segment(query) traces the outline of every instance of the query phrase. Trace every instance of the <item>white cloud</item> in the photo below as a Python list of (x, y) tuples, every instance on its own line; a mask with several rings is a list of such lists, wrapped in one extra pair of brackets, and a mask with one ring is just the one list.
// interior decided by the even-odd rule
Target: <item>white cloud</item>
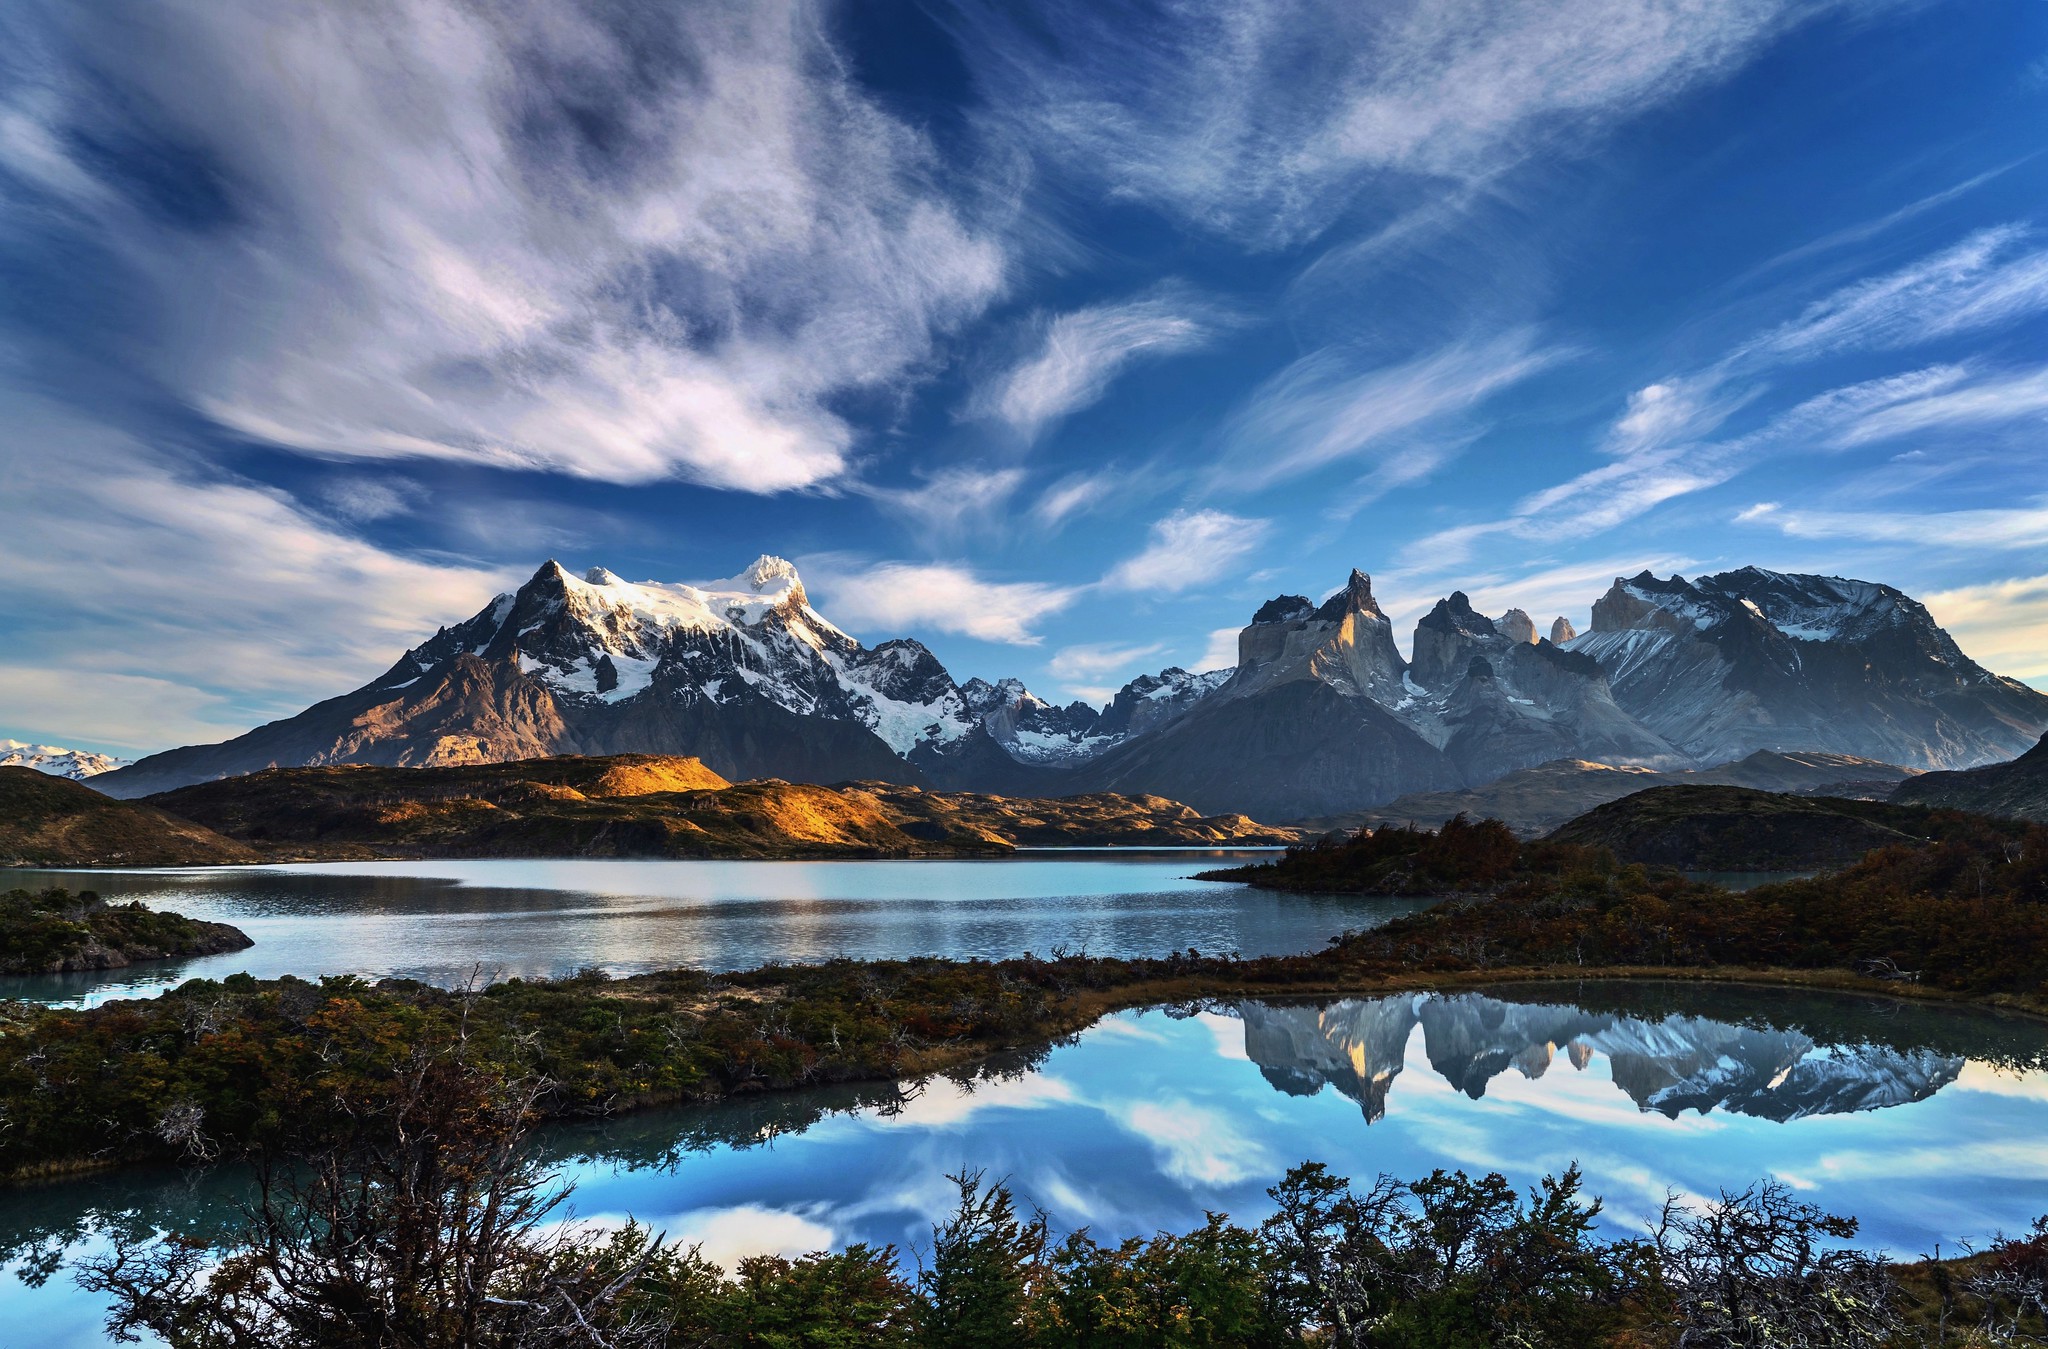
[(969, 404), (969, 415), (1003, 420), (1027, 439), (1034, 439), (1050, 424), (1098, 401), (1118, 374), (1138, 358), (1167, 356), (1202, 348), (1229, 318), (1211, 307), (1171, 290), (1146, 298), (1082, 308), (1044, 321), (1041, 340), (1033, 354), (981, 387)]
[[(63, 145), (93, 191), (41, 174), (68, 212), (63, 228), (93, 239), (134, 270), (137, 292), (161, 313), (150, 374), (190, 402), (245, 433), (336, 458), (432, 456), (633, 482), (672, 476), (765, 493), (829, 481), (846, 471), (853, 432), (830, 404), (846, 392), (892, 390), (917, 377), (938, 336), (979, 312), (1005, 285), (1002, 249), (933, 188), (931, 147), (859, 91), (809, 0), (674, 6), (623, 20), (617, 11), (542, 1), (480, 8), (453, 0), (380, 0), (369, 13), (340, 3), (266, 5), (247, 0), (147, 6), (148, 44), (133, 41), (143, 16), (117, 3), (40, 10), (50, 49), (76, 53), (75, 64), (40, 70), (45, 96), (7, 108), (13, 159)], [(122, 195), (134, 191), (75, 146), (103, 143), (175, 144), (211, 172), (228, 203), (208, 229), (180, 228)]]
[(1241, 631), (1240, 627), (1225, 627), (1212, 630), (1205, 648), (1195, 667), (1197, 672), (1204, 672), (1235, 667), (1238, 660), (1238, 639)]
[(1338, 217), (1366, 181), (1468, 179), (1489, 175), (1538, 151), (1557, 150), (1735, 69), (1791, 25), (1829, 7), (1801, 0), (1681, 0), (1651, 6), (1615, 0), (1438, 0), (1362, 7), (1344, 0), (1193, 0), (1160, 12), (1061, 0), (1029, 12), (984, 0), (962, 7), (962, 47), (991, 96), (990, 118), (1047, 162), (1064, 166), (1119, 196), (1151, 203), (1204, 226), (1274, 246), (1312, 236)]
[(2029, 234), (2023, 227), (2008, 225), (1978, 231), (1953, 247), (1892, 272), (1849, 285), (1813, 303), (1798, 316), (1735, 352), (1735, 359), (1766, 357), (1804, 359), (1843, 349), (1897, 347), (1995, 326), (2048, 310), (2048, 250), (2017, 251)]
[(1055, 529), (1074, 517), (1089, 514), (1111, 504), (1123, 504), (1130, 499), (1134, 480), (1132, 475), (1115, 469), (1070, 474), (1056, 481), (1041, 494), (1030, 510), (1031, 518), (1044, 528)]
[(2004, 422), (2048, 418), (2048, 367), (2030, 372), (1963, 381), (1962, 372), (1956, 369), (1952, 377), (1907, 390), (1879, 406), (1862, 409), (1833, 438), (1835, 445), (1852, 446), (1943, 428), (1993, 425)]
[(1374, 465), (1380, 487), (1396, 486), (1424, 477), (1442, 462), (1423, 440), (1436, 434), (1445, 422), (1476, 410), (1487, 398), (1555, 362), (1563, 353), (1537, 348), (1531, 330), (1518, 329), (1490, 339), (1458, 343), (1402, 364), (1358, 371), (1345, 353), (1330, 348), (1306, 355), (1263, 383), (1224, 428), (1224, 453), (1212, 476), (1215, 488), (1254, 490), (1349, 459), (1363, 459)]
[(350, 536), (276, 489), (200, 476), (125, 439), (17, 400), (3, 407), (15, 444), (35, 448), (0, 461), (6, 498), (34, 508), (12, 510), (0, 535), (0, 624), (52, 679), (35, 679), (16, 664), (3, 676), (11, 720), (58, 735), (145, 750), (247, 729), (248, 719), (290, 712), (364, 682), (442, 624), (471, 615), (517, 577), (469, 563), (405, 558)]
[(2013, 677), (2037, 681), (2048, 677), (2048, 575), (2011, 578), (1936, 591), (1921, 597), (1932, 615), (1970, 655), (1988, 668)]
[(826, 596), (826, 608), (838, 620), (858, 627), (864, 624), (893, 636), (917, 626), (1012, 645), (1038, 645), (1043, 638), (1032, 630), (1039, 620), (1067, 608), (1080, 593), (1079, 589), (1034, 582), (990, 582), (964, 564), (891, 562), (855, 569), (842, 569), (835, 560), (803, 560), (805, 576), (821, 578), (809, 587)]
[(731, 1272), (742, 1259), (757, 1255), (779, 1255), (789, 1258), (833, 1248), (839, 1241), (836, 1230), (794, 1211), (745, 1204), (727, 1207), (692, 1210), (651, 1226), (667, 1233), (672, 1242), (683, 1247), (697, 1246), (705, 1258)]
[(1000, 512), (1021, 485), (1026, 475), (1021, 468), (994, 469), (958, 464), (927, 475), (922, 486), (911, 488), (863, 487), (861, 491), (890, 510), (913, 521), (930, 534), (949, 541)]
[(382, 481), (365, 477), (338, 480), (321, 489), (320, 496), (340, 516), (351, 521), (369, 521), (389, 518), (406, 513), (411, 507), (417, 494), (401, 480)]
[(1850, 511), (1786, 508), (1774, 503), (1760, 503), (1737, 514), (1736, 522), (1773, 527), (1790, 536), (1807, 539), (1848, 539), (1969, 550), (2016, 549), (2048, 546), (2048, 501), (2037, 501), (2029, 506), (1920, 512)]
[(1206, 509), (1177, 512), (1153, 524), (1147, 548), (1113, 567), (1102, 583), (1113, 589), (1164, 592), (1180, 592), (1223, 576), (1232, 564), (1261, 545), (1269, 529), (1268, 522)]
[(1098, 687), (1103, 676), (1118, 674), (1129, 669), (1138, 662), (1157, 655), (1165, 649), (1165, 642), (1155, 642), (1141, 645), (1109, 643), (1082, 644), (1062, 648), (1048, 661), (1047, 668), (1054, 677), (1070, 684), (1083, 683)]

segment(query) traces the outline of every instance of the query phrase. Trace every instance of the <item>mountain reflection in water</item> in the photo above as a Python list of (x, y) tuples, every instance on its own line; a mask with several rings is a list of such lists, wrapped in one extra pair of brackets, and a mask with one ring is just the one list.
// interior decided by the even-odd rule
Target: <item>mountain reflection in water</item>
[(1966, 1062), (1961, 1056), (1867, 1043), (1823, 1046), (1797, 1030), (1758, 1027), (1675, 1013), (1656, 1018), (1584, 1010), (1576, 1006), (1523, 1004), (1481, 994), (1417, 994), (1307, 1006), (1242, 1005), (1246, 1052), (1276, 1089), (1292, 1095), (1314, 1095), (1326, 1084), (1359, 1103), (1369, 1124), (1386, 1116), (1393, 1081), (1403, 1070), (1419, 1029), (1422, 1052), (1432, 1070), (1476, 1101), (1495, 1077), (1512, 1070), (1534, 1081), (1562, 1063), (1582, 1072), (1597, 1054), (1609, 1060), (1613, 1082), (1642, 1109), (1675, 1118), (1686, 1110), (1725, 1111), (1777, 1121), (1878, 1109), (1925, 1099), (1955, 1080)]

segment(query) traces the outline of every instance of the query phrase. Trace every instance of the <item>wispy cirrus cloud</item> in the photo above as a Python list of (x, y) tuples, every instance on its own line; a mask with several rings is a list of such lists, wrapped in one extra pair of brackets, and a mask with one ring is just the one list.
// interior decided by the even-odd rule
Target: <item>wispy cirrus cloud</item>
[(2038, 500), (2026, 506), (1928, 511), (1848, 511), (1784, 506), (1774, 502), (1759, 503), (1741, 511), (1735, 518), (1738, 523), (1767, 526), (1795, 538), (1819, 540), (1854, 540), (1980, 551), (1987, 549), (2037, 549), (2048, 545), (2048, 500)]
[(1210, 582), (1225, 574), (1234, 563), (1257, 548), (1269, 534), (1270, 522), (1208, 509), (1176, 512), (1153, 524), (1145, 549), (1112, 567), (1101, 583), (1109, 589), (1176, 593)]
[(968, 404), (967, 415), (1003, 421), (1026, 440), (1035, 439), (1050, 425), (1102, 399), (1112, 381), (1133, 363), (1202, 349), (1223, 329), (1236, 321), (1233, 314), (1170, 285), (1137, 299), (1091, 306), (1038, 320), (1037, 339), (1026, 358), (982, 384)]
[[(1765, 393), (1764, 377), (1781, 368), (1844, 350), (1881, 350), (2014, 323), (2048, 309), (2048, 250), (2022, 250), (2028, 230), (2006, 226), (1985, 230), (1903, 267), (1835, 289), (1790, 320), (1749, 339), (1706, 367), (1638, 388), (1595, 448), (1607, 461), (1524, 497), (1500, 518), (1449, 526), (1409, 545), (1407, 557), (1468, 558), (1490, 537), (1542, 540), (1617, 526), (1667, 502), (1728, 483), (1757, 464), (1781, 454), (1841, 450), (1925, 432), (2018, 422), (2048, 416), (2048, 369), (2011, 371), (1954, 362), (1922, 367), (1826, 390), (1780, 412), (1752, 431), (1733, 437), (1718, 434), (1732, 415)], [(1807, 528), (1822, 529), (1821, 516), (1807, 511), (1799, 516)]]
[(0, 623), (14, 652), (35, 653), (34, 663), (0, 665), (0, 699), (16, 726), (141, 752), (231, 734), (364, 682), (438, 626), (478, 610), (518, 575), (461, 559), (405, 556), (365, 542), (280, 490), (211, 473), (45, 405), (13, 398), (0, 406), (20, 446), (62, 446), (61, 453), (23, 453), (0, 464), (7, 497), (35, 507), (12, 511), (0, 538)]
[(1935, 618), (1964, 648), (1989, 668), (2040, 684), (2048, 684), (2048, 575), (2014, 577), (1936, 591), (1921, 597)]
[(808, 586), (820, 594), (827, 609), (838, 620), (893, 636), (914, 628), (950, 633), (995, 643), (1024, 646), (1040, 645), (1044, 637), (1034, 630), (1039, 621), (1070, 607), (1083, 589), (1036, 582), (991, 580), (967, 564), (887, 562), (871, 565), (855, 559), (827, 556), (798, 559)]
[(332, 458), (433, 457), (632, 483), (673, 476), (740, 491), (775, 492), (827, 482), (845, 473), (854, 433), (833, 400), (896, 389), (916, 378), (937, 337), (979, 312), (1006, 285), (1004, 248), (934, 185), (932, 149), (854, 84), (811, 0), (630, 9), (537, 1), (480, 7), (449, 0), (378, 0), (370, 12), (339, 3), (32, 5), (13, 17), (0, 160), (20, 184), (0, 213), (16, 254), (87, 246), (120, 271), (154, 324), (147, 376), (242, 434)]
[(1360, 369), (1352, 354), (1328, 348), (1304, 356), (1261, 384), (1222, 429), (1223, 450), (1209, 478), (1213, 490), (1248, 490), (1268, 486), (1346, 461), (1361, 461), (1381, 488), (1419, 480), (1443, 463), (1442, 445), (1463, 443), (1455, 424), (1474, 413), (1488, 398), (1565, 358), (1566, 350), (1539, 345), (1534, 330), (1521, 327), (1492, 338), (1462, 341), (1399, 364)]
[(925, 475), (918, 486), (902, 488), (867, 486), (857, 489), (886, 509), (913, 522), (928, 534), (947, 541), (956, 540), (963, 532), (1000, 513), (1027, 478), (1024, 469), (961, 464), (949, 466)]
[(964, 51), (990, 95), (989, 121), (1042, 158), (1120, 197), (1152, 204), (1190, 222), (1268, 246), (1315, 236), (1341, 214), (1367, 180), (1392, 175), (1463, 181), (1493, 173), (1541, 149), (1562, 148), (1735, 69), (1789, 28), (1832, 6), (1800, 0), (1682, 0), (1652, 7), (1601, 0), (1456, 0), (1361, 7), (1338, 0), (1196, 0), (1160, 11), (1060, 0), (1033, 7), (959, 0), (954, 11)]
[(1138, 662), (1159, 654), (1166, 648), (1163, 642), (1140, 644), (1100, 643), (1081, 644), (1062, 648), (1047, 662), (1047, 669), (1055, 677), (1067, 682), (1084, 681), (1100, 682), (1103, 676), (1130, 670)]
[(1975, 232), (1952, 247), (1895, 270), (1848, 285), (1811, 304), (1795, 318), (1763, 334), (1733, 352), (1727, 364), (1738, 367), (1764, 362), (1807, 359), (1848, 348), (1869, 349), (1899, 347), (2004, 324), (2048, 310), (2048, 249), (2023, 249), (2033, 233), (2024, 227), (2008, 224)]

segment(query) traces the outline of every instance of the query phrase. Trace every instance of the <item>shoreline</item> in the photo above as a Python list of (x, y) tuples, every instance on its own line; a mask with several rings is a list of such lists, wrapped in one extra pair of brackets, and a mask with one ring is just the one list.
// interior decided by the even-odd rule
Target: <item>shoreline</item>
[[(667, 1092), (614, 1097), (601, 1112), (553, 1113), (536, 1118), (535, 1125), (596, 1121), (662, 1110), (713, 1106), (751, 1096), (783, 1095), (830, 1086), (901, 1084), (938, 1074), (976, 1067), (1006, 1054), (1051, 1047), (1086, 1032), (1107, 1017), (1130, 1010), (1222, 1000), (1291, 1004), (1323, 999), (1384, 997), (1404, 993), (1447, 993), (1516, 985), (1603, 983), (1723, 985), (1766, 990), (1799, 990), (1877, 998), (1900, 1003), (1997, 1013), (2031, 1023), (2048, 1024), (2048, 1001), (2011, 994), (1961, 994), (1839, 971), (1740, 966), (1703, 968), (1618, 965), (1504, 967), (1485, 971), (1447, 972), (1277, 980), (1219, 978), (1210, 973), (1142, 978), (1111, 987), (1079, 989), (1065, 998), (1026, 1035), (973, 1043), (937, 1044), (908, 1049), (887, 1071), (855, 1071), (810, 1081), (747, 1081), (713, 1094)], [(93, 1175), (177, 1164), (164, 1159), (133, 1156), (49, 1159), (0, 1173), (0, 1188), (38, 1187)], [(595, 993), (634, 998), (633, 983), (658, 980), (677, 971), (634, 976), (596, 986)], [(150, 1005), (167, 995), (151, 999), (114, 1000), (101, 1008), (128, 1002)]]

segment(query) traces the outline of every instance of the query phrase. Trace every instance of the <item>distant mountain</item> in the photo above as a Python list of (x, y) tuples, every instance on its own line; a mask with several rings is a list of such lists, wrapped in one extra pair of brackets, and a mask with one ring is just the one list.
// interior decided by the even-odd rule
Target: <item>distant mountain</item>
[(130, 761), (98, 753), (30, 743), (11, 739), (0, 739), (0, 767), (25, 767), (54, 776), (64, 777), (79, 781), (126, 766)]
[(866, 647), (817, 612), (791, 564), (765, 555), (736, 577), (700, 585), (627, 582), (600, 567), (577, 576), (549, 561), (523, 587), (413, 648), (369, 685), (221, 744), (174, 749), (96, 778), (103, 791), (130, 797), (273, 766), (367, 763), (411, 768), (569, 754), (649, 753), (694, 756), (723, 776), (823, 783), (861, 779), (1034, 798), (1093, 791), (1169, 797), (1210, 815), (1235, 812), (1270, 821), (1341, 816), (1416, 793), (1455, 792), (1561, 760), (1674, 773), (1767, 752), (1830, 755), (1917, 768), (1960, 767), (2013, 756), (2048, 730), (2048, 695), (1975, 666), (1913, 599), (1876, 583), (1745, 570), (1700, 579), (1621, 578), (1595, 606), (1589, 633), (1556, 619), (1545, 638), (1524, 610), (1487, 617), (1454, 591), (1417, 622), (1409, 660), (1362, 571), (1321, 603), (1293, 594), (1266, 601), (1240, 633), (1235, 668), (1194, 674), (1177, 666), (1132, 680), (1104, 707), (1048, 701), (1014, 679), (957, 681), (923, 644), (903, 638)]
[(1574, 638), (1566, 648), (1599, 661), (1622, 709), (1702, 763), (1739, 758), (1757, 749), (1831, 751), (1925, 769), (1956, 768), (2014, 756), (2048, 731), (2048, 695), (1986, 670), (1969, 659), (1917, 601), (1890, 586), (1841, 578), (1782, 574), (1749, 567), (1688, 582), (1681, 577), (1659, 580), (1648, 572), (1617, 581), (1593, 608), (1593, 630)]
[(1778, 1121), (1877, 1109), (1924, 1099), (1956, 1079), (1965, 1060), (1935, 1052), (1870, 1045), (1842, 1046), (1822, 1055), (1804, 1033), (1676, 1015), (1652, 1020), (1562, 1006), (1515, 1003), (1481, 995), (1409, 994), (1374, 1000), (1352, 1000), (1319, 1007), (1242, 1004), (1246, 1052), (1276, 1089), (1311, 1096), (1327, 1084), (1358, 1103), (1369, 1123), (1383, 1117), (1417, 1029), (1428, 1065), (1453, 1087), (1476, 1100), (1505, 1071), (1539, 1079), (1560, 1063), (1583, 1072), (1598, 1055), (1608, 1059), (1613, 1083), (1641, 1109), (1676, 1117), (1685, 1111), (1722, 1111)]
[(2048, 736), (2014, 761), (1961, 771), (1929, 773), (1901, 784), (1891, 795), (1893, 803), (1947, 807), (1976, 813), (2048, 824)]
[(1390, 621), (1375, 601), (1368, 576), (1354, 570), (1346, 587), (1319, 606), (1298, 595), (1268, 601), (1239, 636), (1239, 662), (1227, 679), (1161, 728), (1108, 751), (1080, 770), (1082, 779), (1099, 790), (1165, 794), (1204, 811), (1238, 810), (1262, 819), (1283, 820), (1327, 813), (1348, 803), (1376, 802), (1418, 787), (1452, 787), (1463, 781), (1454, 763), (1399, 711), (1413, 701), (1405, 663), (1394, 644)]
[(1435, 828), (1460, 813), (1474, 819), (1499, 819), (1520, 835), (1537, 837), (1594, 807), (1655, 787), (1681, 785), (1727, 785), (1768, 791), (1882, 800), (1916, 771), (1844, 754), (1756, 752), (1742, 759), (1705, 770), (1664, 771), (1576, 759), (1561, 759), (1508, 773), (1477, 788), (1404, 795), (1384, 805), (1342, 815), (1302, 821), (1303, 827), (1321, 833), (1392, 824)]

